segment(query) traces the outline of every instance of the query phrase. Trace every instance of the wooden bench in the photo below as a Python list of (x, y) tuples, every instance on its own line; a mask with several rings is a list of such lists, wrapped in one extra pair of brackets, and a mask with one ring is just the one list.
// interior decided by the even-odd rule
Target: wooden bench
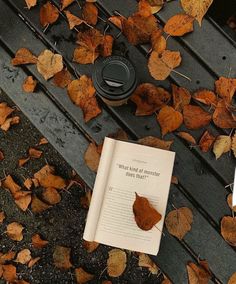
[[(131, 104), (115, 108), (106, 106), (101, 100), (102, 114), (87, 123), (84, 122), (81, 110), (72, 103), (64, 90), (56, 87), (50, 82), (45, 81), (37, 71), (35, 66), (28, 66), (21, 68), (15, 68), (11, 66), (10, 59), (19, 48), (27, 46), (35, 55), (47, 48), (61, 54), (64, 59), (64, 63), (75, 78), (83, 74), (91, 75), (94, 66), (77, 64), (72, 62), (73, 51), (76, 45), (76, 31), (69, 31), (67, 22), (62, 13), (57, 23), (49, 27), (44, 34), (39, 22), (39, 5), (28, 11), (23, 0), (0, 0), (0, 16), (1, 20), (0, 31), (1, 50), (0, 55), (0, 86), (20, 108), (89, 186), (92, 188), (95, 176), (84, 163), (83, 155), (90, 142), (101, 143), (105, 136), (115, 132), (121, 128), (127, 132), (131, 139), (136, 139), (150, 135), (161, 137), (160, 129), (154, 116), (144, 117), (134, 117), (135, 107)], [(179, 185), (171, 185), (167, 212), (176, 207), (187, 206), (193, 210), (194, 220), (192, 229), (181, 242), (166, 232), (162, 239), (161, 248), (158, 256), (152, 258), (167, 276), (175, 283), (188, 283), (186, 265), (188, 261), (197, 262), (198, 258), (207, 260), (213, 274), (212, 283), (227, 283), (228, 279), (236, 270), (236, 251), (224, 241), (220, 234), (220, 220), (225, 215), (232, 215), (225, 198), (229, 192), (224, 187), (233, 181), (233, 174), (235, 166), (235, 160), (227, 155), (222, 156), (220, 161), (216, 161), (212, 153), (202, 153), (197, 147), (190, 149), (188, 144), (174, 133), (166, 135), (166, 139), (174, 139), (172, 150), (176, 152), (176, 160), (174, 174), (179, 178)], [(192, 90), (203, 88), (213, 89), (215, 80), (220, 76), (227, 76), (230, 68), (232, 77), (236, 77), (236, 60), (235, 43), (211, 18), (207, 17), (203, 20), (202, 28), (195, 24), (194, 33), (178, 39), (168, 38), (168, 48), (175, 50), (179, 50), (183, 58), (183, 62), (177, 70), (191, 78), (191, 82), (173, 72), (166, 81), (157, 82), (151, 77), (147, 69), (147, 48), (143, 46), (135, 47), (129, 44), (122, 34), (117, 38), (117, 44), (125, 45), (127, 56), (133, 63), (136, 68), (140, 82), (150, 82), (170, 89), (170, 84), (174, 83)], [(96, 4), (100, 12), (99, 16), (105, 21), (99, 21), (98, 28), (105, 29), (107, 19), (115, 10), (127, 17), (135, 11), (137, 3), (133, 0), (98, 0)], [(29, 96), (23, 93), (21, 87), (23, 80), (28, 75), (32, 75), (39, 81), (39, 87), (37, 93)], [(161, 24), (165, 23), (167, 19), (180, 11), (177, 1), (173, 1), (157, 15)], [(214, 135), (226, 134), (226, 131), (218, 128), (212, 123), (208, 128)], [(121, 32), (114, 26), (110, 24), (109, 33), (116, 36)], [(191, 132), (198, 140), (202, 134), (203, 130)], [(79, 10), (75, 2), (70, 8), (71, 12)], [(52, 3), (59, 7), (59, 0), (53, 0)]]

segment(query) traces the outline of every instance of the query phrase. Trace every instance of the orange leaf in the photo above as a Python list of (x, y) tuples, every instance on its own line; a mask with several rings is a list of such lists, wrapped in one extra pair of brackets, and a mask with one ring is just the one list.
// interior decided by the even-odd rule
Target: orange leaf
[(206, 261), (200, 261), (200, 266), (198, 266), (192, 262), (189, 262), (187, 265), (187, 270), (188, 274), (189, 284), (193, 284), (197, 283), (202, 284), (208, 284), (210, 279), (211, 279), (211, 273), (207, 264)]
[(227, 284), (235, 284), (236, 282), (236, 271), (230, 278)]
[(4, 254), (1, 254), (0, 252), (0, 265), (5, 264), (5, 263), (14, 259), (16, 254), (14, 251), (10, 251)]
[(146, 231), (150, 230), (161, 220), (162, 216), (149, 202), (147, 198), (139, 196), (136, 192), (135, 195), (136, 195), (136, 199), (134, 202), (133, 207), (133, 211), (135, 218), (136, 223), (139, 228)]
[(22, 86), (23, 91), (27, 92), (28, 93), (34, 92), (35, 88), (37, 84), (37, 81), (35, 79), (34, 80), (32, 76), (28, 76), (24, 81), (23, 85)]
[(168, 34), (172, 36), (182, 36), (185, 34), (193, 31), (193, 23), (194, 19), (193, 17), (186, 14), (177, 14), (173, 16), (172, 16), (167, 22), (164, 27), (164, 31)]
[(169, 150), (174, 141), (174, 140), (169, 141), (165, 141), (160, 139), (156, 137), (151, 136), (147, 136), (147, 137), (142, 138), (138, 140), (139, 143), (143, 145), (144, 145), (161, 149), (165, 150)]
[(17, 184), (15, 182), (11, 176), (9, 174), (2, 183), (2, 186), (7, 189), (10, 190), (10, 191), (12, 194), (13, 195), (17, 192), (21, 190), (21, 187)]
[(85, 3), (82, 9), (82, 16), (83, 18), (87, 23), (95, 26), (97, 24), (98, 16), (98, 10), (96, 6), (92, 3)]
[(177, 135), (191, 144), (194, 144), (195, 146), (196, 142), (196, 141), (194, 137), (190, 134), (186, 132), (178, 132)]
[(101, 154), (98, 150), (98, 148), (94, 143), (90, 143), (84, 155), (84, 159), (86, 164), (92, 171), (97, 172), (98, 167), (100, 159)]
[(89, 48), (82, 46), (78, 46), (80, 47), (75, 48), (73, 57), (73, 61), (82, 64), (89, 64), (94, 63), (94, 61), (98, 58), (99, 54), (98, 52), (92, 51), (88, 49)]
[(11, 61), (12, 65), (17, 66), (15, 65), (29, 64), (33, 64), (37, 63), (37, 57), (32, 54), (31, 51), (26, 48), (20, 48), (16, 53), (14, 58)]
[(224, 216), (222, 220), (221, 221), (221, 234), (227, 243), (228, 242), (230, 245), (235, 246), (236, 246), (236, 218), (234, 218), (230, 216)]
[(151, 37), (152, 49), (154, 51), (155, 51), (160, 54), (163, 53), (166, 48), (167, 44), (166, 39), (162, 36), (158, 36), (159, 34), (159, 29), (157, 32), (153, 32)]
[(236, 205), (234, 206), (233, 207), (232, 198), (232, 193), (230, 193), (227, 197), (227, 201), (228, 205), (232, 211), (236, 212)]
[(215, 140), (215, 136), (214, 136), (206, 130), (203, 134), (199, 142), (200, 149), (204, 152), (208, 152), (212, 146)]
[(44, 247), (48, 244), (48, 241), (42, 239), (39, 234), (36, 234), (32, 236), (32, 244), (34, 248), (40, 249)]
[(1, 129), (4, 131), (8, 131), (11, 125), (19, 124), (20, 120), (20, 117), (18, 116), (13, 117), (7, 118), (5, 122), (1, 125)]
[(61, 12), (63, 10), (75, 1), (76, 0), (61, 0), (61, 10), (60, 8)]
[(78, 26), (82, 24), (83, 22), (84, 24), (84, 20), (83, 20), (78, 17), (74, 15), (69, 11), (66, 11), (64, 12), (67, 18), (69, 24), (69, 28), (72, 29), (76, 26)]
[(143, 17), (147, 17), (160, 11), (161, 10), (164, 3), (162, 0), (140, 0), (139, 3), (139, 14), (143, 16)]
[(215, 93), (211, 91), (207, 90), (203, 89), (205, 90), (200, 90), (194, 93), (193, 95), (193, 99), (194, 99), (204, 104), (211, 106), (211, 105), (216, 106), (217, 103), (217, 99)]
[(175, 110), (182, 112), (184, 107), (184, 106), (189, 105), (191, 99), (191, 95), (189, 91), (185, 88), (176, 86), (177, 85), (172, 84), (173, 102), (173, 103)]
[(95, 52), (95, 51), (99, 46), (99, 45), (103, 44), (103, 36), (100, 31), (94, 28), (83, 32), (79, 32), (77, 38), (78, 38), (77, 43), (82, 46), (87, 47), (90, 51)]
[(114, 277), (118, 277), (122, 275), (126, 267), (127, 259), (126, 253), (123, 250), (119, 249), (113, 249), (108, 252), (109, 256), (107, 260), (107, 272), (109, 276)]
[(84, 270), (82, 269), (84, 268), (76, 268), (75, 271), (76, 280), (78, 284), (83, 284), (87, 283), (94, 278), (94, 275), (93, 275), (89, 273)]
[(110, 56), (112, 55), (112, 51), (114, 39), (111, 35), (104, 35), (104, 38), (103, 45), (101, 45), (100, 52), (101, 56), (106, 57)]
[(34, 194), (32, 198), (31, 208), (33, 213), (41, 213), (50, 208), (52, 207), (42, 201), (37, 197)]
[(33, 182), (31, 178), (27, 178), (24, 182), (24, 186), (29, 190), (30, 190), (33, 184)]
[(109, 21), (112, 23), (121, 30), (122, 30), (122, 21), (123, 17), (119, 16), (112, 16), (108, 18), (108, 22)]
[(70, 255), (71, 249), (66, 247), (60, 246), (56, 246), (56, 247), (53, 254), (54, 265), (58, 268), (63, 269), (68, 269), (72, 267), (72, 265), (70, 261)]
[(235, 158), (236, 156), (236, 133), (235, 131), (233, 138), (232, 136), (232, 142), (231, 149), (233, 152)]
[(7, 117), (15, 110), (11, 108), (7, 106), (8, 105), (4, 102), (2, 103), (0, 103), (0, 126), (4, 124), (7, 118)]
[(6, 265), (2, 265), (3, 272), (2, 276), (4, 280), (10, 283), (13, 283), (17, 278), (16, 271), (16, 267), (10, 264)]
[(86, 241), (84, 239), (83, 244), (83, 246), (86, 250), (89, 254), (90, 253), (96, 250), (99, 245), (100, 244), (96, 242), (92, 242)]
[(228, 103), (231, 103), (233, 97), (236, 91), (236, 79), (221, 77), (215, 82), (215, 87), (216, 93)]
[(187, 128), (190, 129), (198, 129), (205, 126), (209, 124), (211, 120), (211, 114), (205, 111), (200, 107), (199, 106), (187, 105), (188, 106), (184, 106), (183, 112), (184, 122)]
[(42, 196), (44, 200), (48, 203), (52, 205), (54, 205), (60, 202), (61, 201), (61, 197), (57, 190), (56, 189), (52, 187), (48, 187), (43, 190)]
[(21, 167), (25, 165), (30, 159), (30, 157), (27, 158), (19, 159), (18, 163), (19, 167)]
[(25, 0), (26, 4), (28, 9), (32, 9), (30, 8), (36, 6), (37, 2), (37, 0)]
[(29, 261), (28, 266), (30, 268), (36, 264), (40, 259), (40, 257), (35, 257), (37, 258), (33, 258)]
[[(53, 78), (53, 83), (58, 87), (63, 88), (67, 87), (67, 86), (72, 80), (71, 81), (71, 76), (70, 72), (66, 69), (63, 69), (63, 70), (55, 74)], [(45, 142), (44, 140), (40, 142), (39, 145), (46, 144), (48, 143), (47, 139)]]
[[(48, 144), (48, 140), (47, 139), (43, 137), (43, 139), (42, 137), (37, 145), (38, 146)], [(58, 73), (53, 77), (55, 78)], [(61, 72), (62, 72), (62, 71), (61, 70)]]
[(29, 249), (24, 249), (20, 251), (17, 255), (17, 259), (15, 261), (22, 264), (26, 264), (30, 261), (32, 257), (31, 258), (31, 253)]
[(21, 241), (23, 239), (23, 235), (22, 232), (24, 228), (22, 225), (16, 222), (12, 222), (14, 223), (10, 223), (7, 227), (7, 231), (6, 232), (9, 238), (10, 238), (15, 241)]
[(85, 193), (85, 195), (80, 198), (80, 204), (83, 208), (88, 209), (90, 205), (92, 195), (92, 191), (91, 190), (87, 190)]
[(236, 122), (227, 107), (226, 103), (223, 99), (219, 101), (213, 114), (213, 120), (216, 126), (220, 127), (221, 128), (236, 128)]
[(40, 158), (43, 152), (34, 148), (30, 148), (28, 152), (30, 157), (33, 158), (37, 159)]
[(0, 224), (2, 224), (5, 218), (5, 214), (2, 210), (0, 213)]
[(165, 80), (170, 74), (173, 69), (180, 65), (182, 59), (181, 58), (180, 52), (165, 50), (164, 50), (162, 54), (157, 53), (159, 52), (154, 51), (152, 52), (148, 62), (148, 67), (151, 74), (154, 79), (158, 80)]
[(31, 194), (30, 192), (20, 191), (19, 193), (23, 194), (22, 195), (21, 197), (15, 198), (18, 196), (14, 196), (15, 200), (15, 202), (20, 209), (25, 212), (28, 208), (29, 204), (30, 205), (32, 198), (31, 199)]
[(47, 3), (42, 6), (41, 5), (40, 12), (40, 25), (41, 23), (42, 27), (46, 27), (48, 24), (52, 24), (57, 21), (57, 20), (59, 16), (59, 12), (57, 8), (48, 1)]
[(162, 136), (163, 136), (168, 133), (173, 131), (180, 127), (183, 122), (183, 117), (181, 113), (177, 111), (175, 111), (172, 107), (168, 106), (164, 106), (160, 111), (158, 115), (157, 114), (157, 119), (161, 127), (162, 131)]

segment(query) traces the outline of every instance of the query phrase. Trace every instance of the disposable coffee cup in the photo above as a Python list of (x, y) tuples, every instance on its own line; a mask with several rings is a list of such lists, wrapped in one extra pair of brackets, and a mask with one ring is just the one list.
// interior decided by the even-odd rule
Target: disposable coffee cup
[(98, 95), (107, 105), (112, 106), (120, 106), (127, 103), (128, 100), (133, 93), (137, 86), (136, 72), (131, 62), (124, 57), (120, 56), (111, 56), (106, 58), (100, 58), (95, 62), (95, 66), (92, 78), (93, 78), (93, 83)]

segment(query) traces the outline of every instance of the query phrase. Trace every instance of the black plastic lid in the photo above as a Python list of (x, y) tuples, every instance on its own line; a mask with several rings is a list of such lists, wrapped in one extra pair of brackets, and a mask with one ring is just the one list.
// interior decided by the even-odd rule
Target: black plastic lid
[(121, 56), (109, 56), (111, 57), (97, 59), (95, 63), (95, 69), (93, 73), (93, 82), (98, 94), (99, 95), (109, 100), (121, 100), (127, 98), (132, 94), (135, 89), (137, 85), (136, 75), (135, 70), (132, 64), (125, 58)]

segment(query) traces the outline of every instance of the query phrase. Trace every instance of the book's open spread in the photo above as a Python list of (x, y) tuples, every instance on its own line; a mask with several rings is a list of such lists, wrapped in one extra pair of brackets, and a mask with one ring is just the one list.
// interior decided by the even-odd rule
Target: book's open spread
[[(84, 233), (84, 239), (88, 241), (94, 241), (108, 245), (125, 249), (147, 253), (155, 255), (158, 253), (161, 237), (170, 185), (174, 161), (175, 153), (172, 152), (109, 138), (105, 138), (104, 144), (98, 170)], [(162, 214), (162, 218), (159, 223), (149, 231), (142, 231), (136, 224), (133, 212), (133, 204), (135, 200), (135, 191), (141, 196), (146, 197), (157, 211)]]

